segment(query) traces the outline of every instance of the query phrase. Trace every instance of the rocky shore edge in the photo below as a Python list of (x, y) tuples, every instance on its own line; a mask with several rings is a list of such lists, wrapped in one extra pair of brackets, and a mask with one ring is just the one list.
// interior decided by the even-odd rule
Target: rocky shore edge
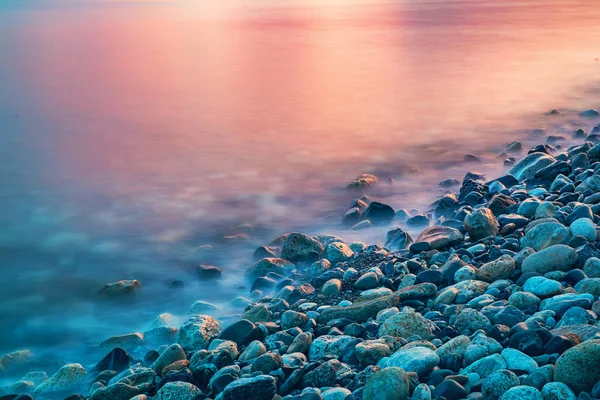
[[(253, 301), (238, 297), (230, 303), (231, 308), (242, 310), (234, 321), (220, 318), (219, 307), (200, 300), (190, 306), (189, 318), (180, 324), (172, 314), (159, 314), (145, 333), (136, 332), (107, 339), (99, 346), (105, 355), (96, 365), (66, 364), (50, 377), (44, 371), (28, 371), (36, 357), (30, 350), (21, 350), (0, 356), (0, 376), (12, 376), (21, 371), (25, 375), (0, 389), (0, 400), (64, 399), (115, 400), (377, 400), (461, 400), (563, 400), (600, 398), (600, 247), (599, 243), (600, 203), (600, 128), (599, 124), (588, 133), (578, 129), (569, 140), (578, 143), (566, 148), (554, 137), (528, 151), (518, 162), (509, 156), (524, 151), (517, 141), (507, 146), (505, 165), (513, 165), (508, 174), (490, 180), (475, 172), (468, 172), (462, 181), (446, 180), (439, 186), (459, 189), (437, 200), (428, 213), (416, 216), (365, 197), (356, 200), (343, 218), (346, 225), (356, 230), (371, 225), (391, 225), (384, 246), (350, 243), (331, 235), (310, 236), (302, 233), (289, 233), (255, 250), (253, 263), (245, 272)], [(98, 294), (105, 297), (128, 296), (141, 289), (138, 281), (123, 281), (105, 286)], [(349, 186), (365, 188), (378, 181), (373, 175), (361, 175)], [(219, 279), (219, 268), (201, 266), (197, 272), (206, 279)], [(406, 231), (407, 226), (422, 232), (415, 239)], [(582, 117), (597, 118), (598, 113), (588, 109)]]

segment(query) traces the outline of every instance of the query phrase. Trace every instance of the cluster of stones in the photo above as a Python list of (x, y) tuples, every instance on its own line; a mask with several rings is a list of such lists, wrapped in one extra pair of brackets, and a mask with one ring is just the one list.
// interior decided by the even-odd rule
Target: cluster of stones
[[(216, 306), (200, 301), (191, 306), (189, 319), (180, 324), (170, 314), (159, 315), (147, 331), (111, 338), (101, 344), (108, 354), (94, 366), (67, 364), (49, 378), (44, 372), (32, 372), (2, 389), (3, 399), (176, 400), (216, 399), (221, 400), (377, 400), (479, 399), (490, 400), (563, 400), (600, 398), (600, 300), (600, 251), (597, 244), (600, 209), (600, 145), (589, 141), (567, 149), (540, 144), (512, 167), (509, 174), (491, 181), (476, 173), (467, 173), (457, 195), (448, 194), (436, 202), (425, 220), (434, 224), (425, 228), (416, 240), (400, 227), (389, 231), (385, 246), (345, 243), (340, 237), (290, 233), (255, 251), (255, 263), (246, 270), (254, 302), (238, 299), (232, 303), (244, 306), (242, 316), (225, 327), (213, 317)], [(357, 221), (380, 223), (401, 219), (389, 206), (373, 202), (357, 208)], [(0, 373), (33, 358), (30, 352), (17, 352), (0, 357)], [(135, 281), (124, 281), (103, 291), (132, 291), (140, 285)]]

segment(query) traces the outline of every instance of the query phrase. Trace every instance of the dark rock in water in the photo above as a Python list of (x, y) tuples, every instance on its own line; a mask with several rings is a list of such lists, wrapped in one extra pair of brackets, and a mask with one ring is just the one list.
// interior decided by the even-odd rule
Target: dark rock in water
[(98, 296), (105, 298), (116, 298), (125, 296), (129, 296), (137, 292), (141, 287), (140, 281), (134, 280), (121, 280), (121, 281), (110, 283), (102, 287), (98, 292)]
[(476, 156), (472, 154), (468, 154), (464, 156), (464, 162), (473, 163), (481, 163), (481, 160)]
[(407, 220), (406, 223), (409, 226), (417, 226), (415, 227), (422, 226), (428, 226), (430, 221), (427, 215), (421, 214), (412, 217)]
[(508, 157), (510, 158), (506, 158), (503, 162), (503, 165), (506, 167), (511, 167), (515, 165), (516, 161), (517, 160), (513, 157)]
[(467, 196), (472, 193), (476, 193), (483, 196), (487, 193), (488, 189), (487, 185), (483, 181), (482, 179), (477, 179), (471, 178), (468, 173), (460, 189), (458, 198), (459, 202), (464, 201)]
[(546, 142), (549, 144), (555, 144), (562, 141), (565, 141), (566, 139), (565, 137), (556, 135), (551, 135), (547, 137)]
[[(417, 243), (426, 243), (429, 250), (430, 249), (441, 249), (454, 246), (460, 243), (465, 239), (462, 233), (456, 229), (442, 226), (433, 226), (424, 230), (420, 235), (415, 243), (411, 247), (411, 251), (413, 251), (413, 246), (417, 245)], [(420, 244), (414, 249), (420, 249), (424, 245)]]
[(230, 340), (234, 342), (239, 346), (247, 344), (254, 340), (260, 340), (261, 336), (260, 331), (253, 323), (245, 319), (241, 319), (228, 327), (224, 329), (218, 338), (224, 340)]
[(353, 207), (346, 211), (344, 215), (342, 222), (343, 224), (348, 226), (352, 226), (360, 222), (362, 212), (360, 211), (362, 210), (357, 207)]
[(324, 248), (322, 244), (310, 236), (300, 233), (292, 233), (288, 235), (283, 244), (281, 254), (281, 258), (294, 263), (311, 263), (319, 259), (324, 250)]
[(596, 143), (600, 140), (600, 135), (596, 134), (590, 134), (592, 135), (588, 135), (585, 140), (589, 142)]
[(244, 378), (234, 381), (227, 386), (219, 396), (222, 400), (272, 400), (275, 395), (277, 388), (276, 378), (268, 375), (260, 375), (254, 377)]
[(500, 177), (487, 183), (486, 185), (488, 186), (492, 184), (492, 183), (496, 181), (502, 184), (506, 187), (511, 187), (516, 185), (520, 182), (513, 176), (509, 174)]
[(185, 285), (184, 281), (176, 280), (169, 283), (169, 289), (180, 289), (184, 287)]
[(111, 351), (96, 365), (95, 369), (98, 371), (112, 370), (119, 373), (129, 367), (130, 357), (128, 353), (124, 350), (120, 348), (116, 348)]
[(488, 201), (487, 206), (492, 212), (495, 216), (499, 216), (503, 214), (509, 214), (510, 210), (510, 207), (516, 203), (511, 197), (501, 193), (497, 193)]
[(436, 207), (434, 213), (435, 218), (439, 218), (441, 217), (448, 218), (452, 216), (454, 212), (458, 207), (458, 200), (456, 196), (452, 194), (446, 194), (440, 199), (435, 203)]
[(273, 273), (283, 276), (287, 275), (288, 270), (294, 265), (286, 260), (279, 258), (266, 258), (256, 262), (245, 271), (245, 276), (248, 278), (253, 279)]
[(197, 270), (199, 278), (202, 280), (211, 280), (220, 279), (222, 276), (222, 272), (220, 268), (214, 266), (204, 265), (199, 265)]
[(538, 152), (545, 153), (549, 155), (551, 155), (554, 149), (554, 147), (550, 145), (544, 144), (540, 144), (529, 150), (528, 154), (532, 154)]
[(277, 282), (274, 280), (270, 278), (266, 277), (257, 277), (253, 282), (251, 288), (251, 292), (254, 292), (256, 290), (261, 290), (272, 289), (277, 286)]
[(363, 215), (363, 219), (369, 220), (374, 224), (383, 224), (390, 223), (395, 217), (395, 212), (392, 207), (383, 203), (379, 202), (371, 202), (365, 211)]
[(505, 151), (508, 153), (517, 153), (522, 151), (523, 147), (521, 142), (517, 141), (514, 141), (509, 144), (506, 147)]
[(584, 117), (593, 118), (600, 116), (600, 114), (597, 110), (593, 109), (589, 109), (580, 113), (580, 116)]
[(350, 188), (365, 188), (370, 187), (378, 183), (379, 179), (374, 175), (370, 174), (362, 174), (357, 177), (347, 185), (349, 189)]
[(408, 233), (399, 228), (398, 228), (388, 231), (386, 238), (385, 247), (391, 250), (402, 250), (407, 249), (409, 245), (413, 243), (413, 240)]
[(449, 188), (454, 186), (458, 186), (460, 183), (461, 182), (455, 179), (447, 179), (439, 183), (439, 186), (445, 188)]
[(277, 256), (277, 248), (275, 247), (261, 246), (254, 251), (252, 258), (256, 261), (260, 260), (264, 258), (276, 258)]

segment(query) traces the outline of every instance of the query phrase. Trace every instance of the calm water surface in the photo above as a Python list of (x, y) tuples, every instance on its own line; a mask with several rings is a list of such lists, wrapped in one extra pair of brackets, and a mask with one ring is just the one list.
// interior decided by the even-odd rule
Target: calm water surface
[[(503, 172), (498, 156), (505, 144), (537, 128), (568, 136), (578, 125), (587, 129), (598, 121), (580, 121), (578, 111), (600, 107), (600, 9), (596, 0), (512, 1), (365, 1), (361, 0), (251, 1), (7, 1), (0, 5), (0, 260), (4, 272), (0, 288), (0, 350), (34, 346), (58, 353), (95, 345), (108, 336), (143, 329), (160, 311), (183, 315), (193, 300), (225, 300), (239, 293), (236, 272), (248, 267), (253, 247), (291, 229), (337, 233), (346, 238), (382, 242), (385, 232), (350, 233), (339, 230), (339, 219), (353, 196), (343, 188), (356, 175), (369, 171), (395, 180), (369, 192), (396, 207), (427, 209), (426, 205), (441, 192), (436, 183), (448, 177), (461, 177), (474, 166), (460, 164), (465, 153), (477, 153), (485, 162), (475, 168), (494, 176)], [(141, 279), (144, 289), (139, 300), (113, 310), (87, 301), (103, 283), (126, 278)], [(165, 288), (172, 279), (194, 280), (179, 266), (185, 261), (216, 263), (224, 269), (226, 280), (217, 291), (193, 283), (175, 296)], [(228, 244), (221, 237), (242, 232), (241, 222), (253, 225), (248, 244)], [(559, 118), (544, 115), (552, 107), (562, 110)], [(195, 251), (195, 247), (212, 243), (213, 251)]]

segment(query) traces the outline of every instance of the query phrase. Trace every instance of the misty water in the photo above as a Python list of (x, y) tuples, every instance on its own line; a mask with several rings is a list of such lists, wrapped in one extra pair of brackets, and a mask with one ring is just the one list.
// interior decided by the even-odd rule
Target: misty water
[[(364, 193), (346, 190), (347, 183), (361, 173), (375, 173), (383, 182), (367, 194), (394, 207), (428, 211), (427, 205), (445, 192), (437, 184), (447, 178), (461, 179), (468, 170), (484, 171), (490, 178), (506, 172), (499, 155), (512, 140), (540, 141), (530, 133), (537, 129), (569, 138), (576, 128), (588, 130), (599, 122), (578, 118), (579, 111), (600, 106), (600, 8), (595, 1), (367, 1), (360, 0), (252, 1), (9, 1), (0, 5), (0, 264), (0, 351), (31, 347), (48, 360), (82, 361), (106, 337), (142, 330), (162, 311), (183, 317), (195, 299), (223, 303), (238, 295), (249, 296), (249, 285), (240, 278), (255, 248), (288, 231), (337, 234), (346, 239), (384, 244), (386, 228), (350, 232), (339, 224), (351, 201)], [(122, 279), (137, 279), (143, 284), (139, 296), (122, 304), (97, 303), (95, 293), (104, 284)], [(224, 279), (218, 285), (199, 282), (188, 266), (200, 263), (222, 267)], [(474, 153), (484, 161), (476, 165), (461, 162), (465, 154)], [(168, 289), (174, 279), (186, 282), (182, 290)], [(246, 242), (225, 237), (244, 234)], [(560, 115), (546, 114), (556, 108)]]

